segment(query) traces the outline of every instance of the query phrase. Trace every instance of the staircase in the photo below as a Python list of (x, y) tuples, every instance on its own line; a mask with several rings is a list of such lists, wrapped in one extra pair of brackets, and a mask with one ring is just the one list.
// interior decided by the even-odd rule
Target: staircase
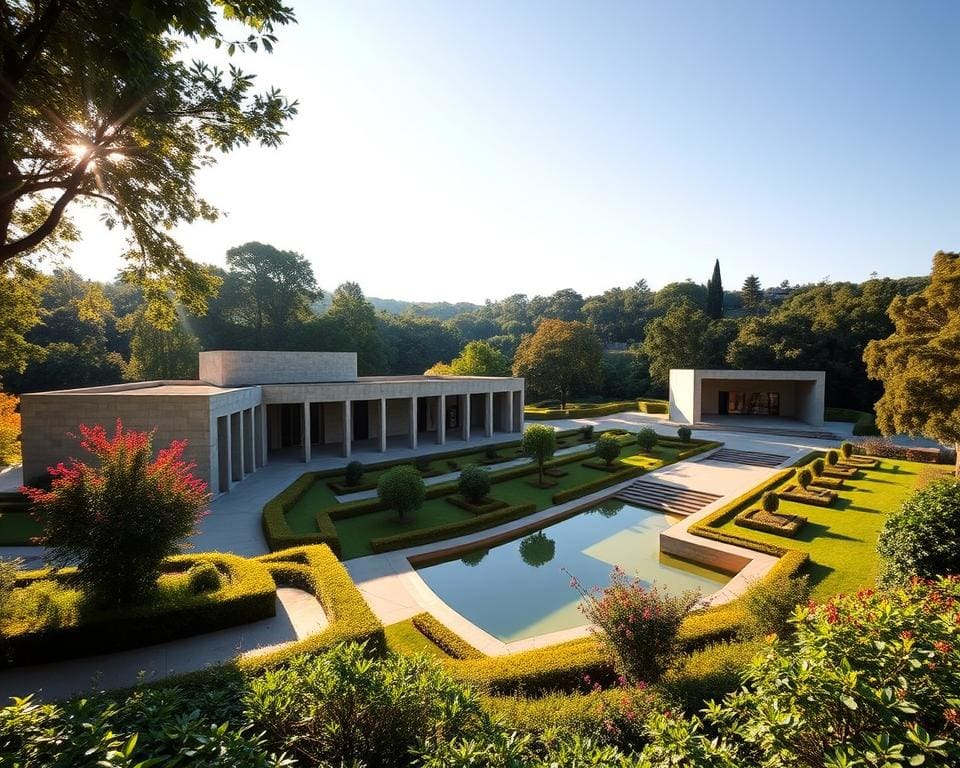
[(620, 491), (615, 497), (616, 499), (645, 508), (675, 514), (688, 515), (696, 512), (722, 497), (715, 494), (693, 490), (680, 486), (641, 479)]
[(717, 462), (771, 468), (777, 467), (784, 461), (789, 458), (788, 456), (761, 452), (739, 450), (723, 448), (709, 456), (705, 461), (710, 462)]

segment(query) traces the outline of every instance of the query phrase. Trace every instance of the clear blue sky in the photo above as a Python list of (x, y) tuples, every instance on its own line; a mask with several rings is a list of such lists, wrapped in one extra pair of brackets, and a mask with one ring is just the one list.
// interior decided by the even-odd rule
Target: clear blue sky
[[(891, 276), (927, 273), (935, 249), (960, 249), (960, 71), (955, 52), (960, 33), (960, 3), (943, 1), (797, 2), (588, 2), (513, 0), (315, 0), (293, 2), (300, 24), (281, 30), (275, 55), (240, 57), (240, 63), (302, 102), (287, 141), (279, 151), (254, 148), (235, 153), (201, 175), (201, 191), (230, 215), (220, 222), (182, 228), (177, 233), (193, 259), (222, 264), (225, 249), (253, 238), (308, 255), (324, 288), (355, 279), (369, 295), (420, 300), (480, 301), (513, 293), (542, 294), (570, 286), (586, 294), (645, 278), (652, 287), (689, 277), (704, 283), (719, 256), (727, 288), (737, 288), (751, 271), (768, 283), (866, 279), (872, 271)], [(80, 272), (103, 279), (113, 276), (121, 244), (88, 214), (79, 219), (86, 237), (70, 263)]]

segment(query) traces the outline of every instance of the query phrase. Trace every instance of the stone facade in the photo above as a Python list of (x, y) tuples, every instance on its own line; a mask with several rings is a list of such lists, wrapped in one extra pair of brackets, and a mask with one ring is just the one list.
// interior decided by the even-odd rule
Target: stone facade
[(309, 461), (316, 451), (332, 451), (347, 459), (357, 443), (370, 450), (389, 451), (392, 438), (413, 449), (426, 441), (442, 446), (450, 439), (469, 441), (474, 436), (523, 430), (524, 382), (519, 378), (402, 376), (394, 377), (356, 377), (356, 353), (204, 352), (200, 356), (201, 381), (183, 382), (159, 381), (22, 395), (21, 402), (25, 481), (34, 482), (42, 478), (50, 467), (77, 454), (76, 440), (68, 436), (82, 423), (112, 426), (119, 418), (127, 429), (155, 432), (155, 445), (162, 446), (177, 438), (188, 440), (187, 458), (196, 464), (195, 474), (207, 481), (213, 493), (227, 492), (247, 475), (265, 465), (271, 456)]

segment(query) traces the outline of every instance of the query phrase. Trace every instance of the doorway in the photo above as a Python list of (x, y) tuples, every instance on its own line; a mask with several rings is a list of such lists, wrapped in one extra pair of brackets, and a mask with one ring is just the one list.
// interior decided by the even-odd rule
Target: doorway
[(729, 415), (729, 391), (719, 391), (719, 398), (718, 411), (719, 415)]

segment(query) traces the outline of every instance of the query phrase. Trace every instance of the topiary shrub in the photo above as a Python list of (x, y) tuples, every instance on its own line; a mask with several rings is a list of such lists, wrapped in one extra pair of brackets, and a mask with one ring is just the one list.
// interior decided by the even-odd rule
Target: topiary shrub
[(389, 508), (397, 511), (399, 520), (404, 521), (408, 515), (413, 513), (422, 506), (425, 497), (426, 489), (422, 477), (417, 469), (408, 465), (399, 465), (384, 472), (379, 479), (377, 489), (378, 498)]
[(643, 452), (650, 453), (656, 445), (658, 441), (658, 436), (655, 430), (649, 427), (644, 427), (639, 432), (637, 436), (637, 443)]
[(822, 476), (825, 469), (825, 462), (823, 458), (817, 458), (810, 463), (809, 467), (812, 473), (815, 478), (819, 478)]
[(206, 561), (199, 561), (191, 566), (186, 573), (189, 591), (193, 594), (200, 594), (210, 592), (215, 592), (221, 588), (223, 583), (222, 575), (217, 567), (212, 562)]
[(594, 425), (586, 425), (580, 428), (581, 438), (583, 442), (588, 442), (593, 439), (594, 431)]
[(543, 485), (543, 464), (554, 454), (556, 447), (556, 434), (553, 429), (544, 425), (532, 425), (525, 430), (521, 443), (521, 449), (524, 454), (530, 457), (538, 464), (538, 483)]
[(813, 473), (809, 467), (802, 467), (797, 473), (796, 477), (798, 485), (804, 490), (807, 490), (808, 486), (813, 482)]
[(689, 443), (692, 436), (692, 432), (690, 428), (686, 426), (682, 426), (678, 428), (677, 433), (680, 440), (685, 443)]
[(879, 535), (877, 548), (881, 559), (879, 577), (882, 584), (902, 584), (914, 577), (930, 578), (941, 575), (960, 573), (960, 482), (953, 479), (946, 479), (929, 485), (913, 494), (904, 501), (900, 509), (887, 518)]
[(621, 447), (618, 441), (614, 438), (606, 436), (602, 436), (596, 441), (595, 448), (595, 455), (600, 459), (608, 466), (612, 464), (614, 460), (618, 458), (620, 454)]
[(839, 452), (834, 449), (829, 449), (826, 454), (826, 464), (832, 467), (836, 465), (839, 461)]
[(428, 456), (417, 456), (414, 461), (414, 465), (417, 470), (422, 473), (428, 473), (431, 469), (431, 458)]
[(853, 454), (854, 446), (851, 442), (847, 441), (843, 441), (840, 446), (840, 452), (842, 456), (845, 460), (851, 458), (849, 457)]
[(489, 492), (491, 485), (488, 473), (476, 465), (469, 465), (462, 470), (458, 482), (458, 492), (472, 503), (477, 503), (483, 499)]
[(166, 557), (179, 553), (182, 542), (192, 533), (209, 499), (205, 483), (191, 474), (192, 465), (182, 459), (187, 441), (174, 441), (154, 457), (152, 433), (125, 431), (119, 419), (112, 439), (102, 426), (80, 426), (81, 446), (97, 459), (95, 466), (73, 459), (50, 470), (53, 477), (50, 491), (34, 488), (24, 489), (44, 530), (42, 541), (53, 564), (78, 566), (77, 583), (102, 605), (115, 606), (145, 601), (156, 589), (161, 564)]
[(486, 459), (490, 460), (494, 460), (499, 458), (498, 449), (496, 445), (487, 445), (484, 450), (484, 454)]
[(352, 487), (359, 485), (362, 481), (365, 469), (363, 464), (359, 461), (354, 460), (348, 463), (345, 470), (345, 485)]
[(772, 514), (778, 511), (780, 502), (779, 497), (775, 491), (766, 491), (761, 498), (761, 506), (764, 511)]

